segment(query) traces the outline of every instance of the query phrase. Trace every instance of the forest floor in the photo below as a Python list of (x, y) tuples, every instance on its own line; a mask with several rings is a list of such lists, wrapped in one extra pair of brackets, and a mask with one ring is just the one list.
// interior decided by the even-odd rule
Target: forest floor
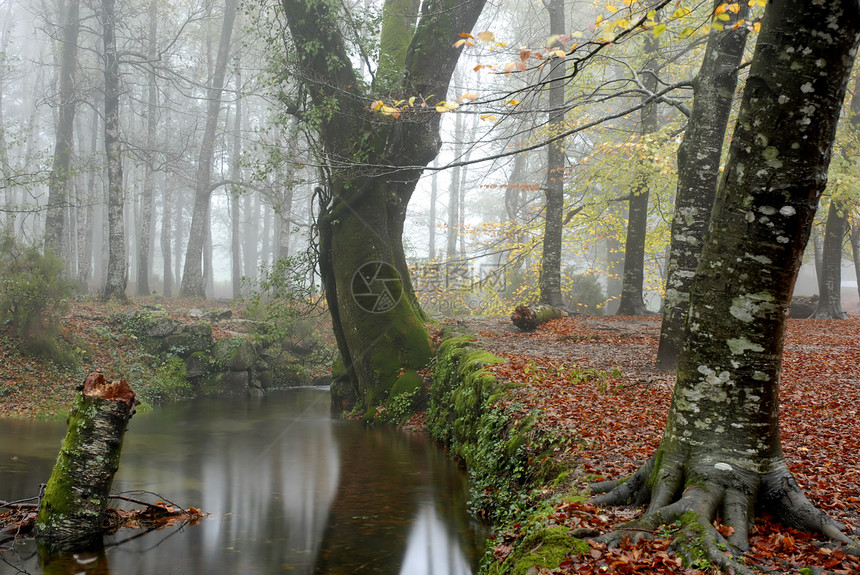
[[(530, 334), (521, 332), (505, 319), (465, 319), (466, 327), (478, 333), (482, 347), (509, 361), (488, 367), (499, 378), (524, 383), (511, 398), (523, 415), (537, 409), (543, 414), (538, 425), (548, 435), (562, 440), (555, 456), (579, 471), (583, 480), (577, 485), (584, 488), (590, 480), (613, 479), (631, 474), (656, 450), (662, 436), (675, 377), (655, 368), (660, 317), (573, 317), (549, 321)], [(860, 537), (860, 429), (857, 422), (860, 409), (860, 317), (847, 320), (790, 320), (786, 341), (780, 395), (780, 421), (783, 446), (787, 463), (812, 502), (846, 527), (846, 532)], [(763, 510), (751, 533), (747, 562), (774, 573), (796, 573), (805, 566), (831, 573), (860, 573), (860, 560), (828, 545), (824, 540), (774, 523)], [(669, 538), (624, 545), (617, 549), (593, 547), (589, 555), (565, 562), (557, 573), (701, 573), (710, 570), (681, 567), (679, 558), (667, 553)], [(641, 508), (595, 508), (589, 505), (562, 503), (552, 516), (561, 525), (588, 527), (604, 532), (643, 513)], [(517, 532), (497, 534), (495, 556), (500, 560), (509, 554)]]

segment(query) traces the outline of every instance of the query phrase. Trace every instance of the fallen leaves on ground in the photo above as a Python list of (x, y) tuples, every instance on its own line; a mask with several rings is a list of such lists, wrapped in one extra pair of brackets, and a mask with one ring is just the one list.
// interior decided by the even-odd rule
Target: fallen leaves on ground
[[(555, 456), (575, 464), (584, 477), (580, 487), (593, 480), (612, 479), (631, 474), (655, 451), (661, 439), (670, 402), (674, 377), (655, 368), (660, 325), (660, 317), (574, 317), (550, 320), (531, 333), (519, 333), (503, 319), (470, 320), (469, 325), (479, 333), (483, 347), (509, 361), (487, 367), (499, 378), (524, 383), (504, 400), (524, 414), (536, 409), (544, 415), (539, 425), (547, 432), (565, 440)], [(790, 320), (786, 340), (780, 396), (780, 420), (785, 458), (810, 500), (856, 535), (860, 534), (860, 435), (857, 424), (860, 407), (860, 319), (843, 320)], [(817, 567), (833, 573), (860, 573), (860, 560), (832, 547), (822, 538), (786, 528), (765, 518), (758, 518), (750, 536), (748, 559), (775, 573), (796, 573), (800, 567)], [(614, 551), (597, 545), (590, 555), (568, 560), (556, 573), (701, 573), (679, 565), (675, 556), (666, 552), (669, 539), (656, 538), (623, 545)], [(607, 517), (604, 532), (632, 517), (620, 507), (600, 511)], [(502, 554), (510, 543), (502, 538), (496, 552)]]

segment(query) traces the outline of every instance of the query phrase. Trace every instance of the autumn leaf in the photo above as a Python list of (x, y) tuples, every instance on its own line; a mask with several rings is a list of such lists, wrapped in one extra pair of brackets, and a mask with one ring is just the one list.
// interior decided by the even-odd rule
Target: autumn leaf
[(483, 42), (494, 42), (495, 38), (494, 34), (490, 31), (484, 31), (477, 34), (477, 39)]

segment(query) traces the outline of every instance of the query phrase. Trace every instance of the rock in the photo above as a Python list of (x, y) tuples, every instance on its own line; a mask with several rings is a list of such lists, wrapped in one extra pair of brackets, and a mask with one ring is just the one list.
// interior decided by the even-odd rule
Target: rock
[(154, 338), (162, 338), (173, 334), (181, 326), (181, 322), (172, 318), (165, 316), (158, 316), (151, 318), (150, 322), (145, 331), (147, 336)]
[(161, 349), (175, 354), (185, 358), (198, 351), (208, 351), (212, 346), (213, 341), (211, 324), (205, 322), (199, 322), (182, 326), (177, 333), (173, 333), (162, 340)]
[(252, 368), (257, 360), (257, 353), (253, 342), (246, 338), (240, 337), (222, 338), (216, 342), (213, 351), (213, 357), (217, 364), (225, 368), (237, 371), (248, 370)]
[(202, 317), (204, 312), (201, 310), (194, 308), (186, 311), (186, 313), (189, 317), (198, 318)]
[(212, 322), (230, 319), (232, 316), (232, 309), (215, 309), (202, 314), (201, 319)]
[(195, 379), (203, 376), (208, 372), (210, 365), (210, 356), (206, 353), (201, 351), (199, 352), (195, 352), (185, 359), (186, 374), (189, 379)]
[(213, 379), (212, 391), (214, 395), (233, 396), (247, 396), (249, 392), (250, 377), (248, 371), (228, 371), (216, 375)]
[(251, 320), (245, 319), (230, 319), (219, 321), (219, 327), (228, 331), (236, 333), (248, 334), (251, 333), (258, 333), (262, 334), (266, 332), (265, 324)]

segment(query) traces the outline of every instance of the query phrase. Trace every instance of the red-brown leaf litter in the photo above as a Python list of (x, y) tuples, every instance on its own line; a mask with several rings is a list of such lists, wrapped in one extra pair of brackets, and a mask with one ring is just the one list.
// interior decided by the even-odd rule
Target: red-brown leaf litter
[[(509, 400), (522, 406), (523, 413), (537, 408), (545, 414), (540, 424), (548, 432), (567, 439), (557, 456), (575, 464), (585, 476), (583, 482), (617, 478), (634, 472), (655, 450), (662, 436), (675, 377), (655, 368), (660, 317), (571, 317), (548, 321), (531, 333), (521, 333), (503, 320), (481, 319), (468, 322), (480, 335), (482, 346), (509, 361), (489, 367), (498, 377), (527, 384), (515, 390)], [(789, 320), (780, 393), (780, 416), (783, 445), (787, 462), (811, 501), (847, 528), (855, 537), (860, 534), (860, 435), (857, 413), (860, 408), (860, 319), (841, 320)], [(757, 519), (751, 534), (747, 562), (776, 573), (796, 573), (801, 567), (817, 567), (831, 573), (860, 573), (860, 560), (832, 547), (822, 537), (801, 533), (772, 522), (766, 517)], [(699, 573), (703, 571), (682, 566), (675, 556), (667, 553), (668, 539), (644, 540), (613, 549), (597, 546), (587, 555), (565, 561), (554, 573)], [(643, 509), (595, 508), (583, 502), (576, 513), (556, 513), (557, 523), (579, 529), (583, 514), (595, 518), (589, 525), (602, 533), (640, 514)], [(496, 551), (498, 559), (504, 557), (509, 546), (501, 533)]]

